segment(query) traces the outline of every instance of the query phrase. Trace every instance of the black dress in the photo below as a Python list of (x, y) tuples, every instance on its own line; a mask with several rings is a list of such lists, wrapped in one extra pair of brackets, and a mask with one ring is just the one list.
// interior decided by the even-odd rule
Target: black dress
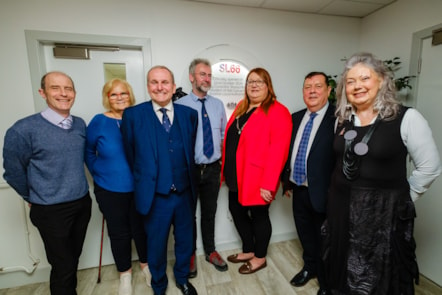
[(353, 151), (355, 144), (360, 142), (371, 126), (355, 127), (348, 121), (339, 126), (336, 132), (334, 146), (337, 162), (332, 177), (327, 207), (327, 219), (323, 225), (324, 249), (324, 259), (328, 284), (333, 294), (374, 294), (379, 295), (414, 294), (414, 281), (418, 279), (418, 271), (415, 253), (415, 244), (413, 236), (415, 209), (410, 196), (406, 170), (407, 150), (401, 138), (400, 127), (406, 108), (402, 107), (398, 117), (391, 121), (379, 120), (368, 142), (368, 152), (361, 156), (354, 156), (356, 177), (347, 177), (343, 172), (343, 157), (346, 151), (344, 133), (353, 128), (357, 135), (350, 144), (347, 140), (347, 151)]

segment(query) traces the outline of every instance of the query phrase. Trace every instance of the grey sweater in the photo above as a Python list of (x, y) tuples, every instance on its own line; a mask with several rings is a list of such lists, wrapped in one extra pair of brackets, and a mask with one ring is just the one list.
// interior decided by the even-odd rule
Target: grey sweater
[(54, 125), (45, 119), (38, 113), (17, 121), (12, 127), (7, 130), (4, 140), (3, 157), (4, 173), (3, 177), (12, 188), (28, 202), (35, 204), (50, 205), (74, 201), (84, 196), (88, 191), (88, 185), (85, 174), (84, 163), (85, 135), (86, 125), (81, 118), (73, 116), (73, 125), (70, 129), (66, 130)]

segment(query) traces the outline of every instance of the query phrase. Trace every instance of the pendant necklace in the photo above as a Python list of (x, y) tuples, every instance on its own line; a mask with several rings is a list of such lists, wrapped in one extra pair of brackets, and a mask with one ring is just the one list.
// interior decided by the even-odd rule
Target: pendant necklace
[(368, 143), (373, 133), (378, 125), (380, 121), (380, 117), (378, 116), (373, 124), (369, 128), (367, 132), (364, 136), (361, 141), (357, 143), (352, 147), (352, 144), (357, 135), (357, 131), (354, 128), (354, 116), (352, 115), (350, 122), (350, 130), (347, 130), (344, 134), (345, 143), (344, 150), (342, 169), (343, 173), (348, 180), (352, 181), (359, 177), (360, 169), (360, 165), (361, 157), (367, 154), (369, 149), (368, 147)]
[(242, 131), (244, 128), (247, 122), (247, 121), (243, 124), (241, 128), (240, 129), (239, 122), (239, 117), (237, 117), (236, 120), (236, 127), (238, 131), (239, 136), (242, 132)]
[(256, 109), (258, 107), (252, 107), (251, 109), (246, 112), (246, 113), (242, 115), (243, 117), (244, 116), (245, 123), (240, 127), (239, 124), (239, 120), (240, 116), (236, 117), (236, 128), (238, 132), (238, 133), (240, 136), (245, 126), (246, 125), (249, 118)]
[(121, 119), (122, 118), (118, 118), (116, 114), (112, 111), (110, 111), (110, 114), (112, 114), (112, 118), (115, 119), (118, 127), (120, 130), (120, 122), (119, 122)]

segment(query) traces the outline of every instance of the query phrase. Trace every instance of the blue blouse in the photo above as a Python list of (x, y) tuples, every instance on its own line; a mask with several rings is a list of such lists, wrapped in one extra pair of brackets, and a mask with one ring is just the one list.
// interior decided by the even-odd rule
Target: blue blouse
[(103, 114), (97, 114), (88, 125), (86, 135), (86, 145), (85, 158), (86, 164), (95, 182), (101, 187), (109, 191), (118, 192), (130, 192), (134, 190), (134, 182), (132, 173), (127, 162), (123, 146), (122, 137), (119, 128), (122, 121), (108, 117)]

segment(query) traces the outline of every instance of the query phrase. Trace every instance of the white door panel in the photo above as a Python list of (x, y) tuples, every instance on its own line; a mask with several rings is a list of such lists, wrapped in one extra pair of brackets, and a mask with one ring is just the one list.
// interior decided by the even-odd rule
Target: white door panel
[[(442, 201), (441, 195), (442, 189), (442, 179), (438, 178), (432, 185), (422, 198), (416, 202), (417, 215), (415, 232), (415, 236), (417, 244), (417, 256), (420, 272), (438, 284), (442, 286), (442, 255), (440, 254), (442, 247), (442, 213), (441, 215)], [(416, 105), (417, 110), (422, 113), (427, 120), (433, 132), (433, 136), (440, 152), (442, 148), (442, 133), (440, 129), (442, 122), (441, 112), (442, 108), (442, 45), (436, 46), (431, 46), (431, 38), (427, 38), (422, 41), (422, 47), (421, 60), (422, 58), (421, 72), (418, 79), (418, 89)]]
[(144, 101), (146, 96), (146, 86), (144, 74), (142, 53), (140, 50), (120, 49), (120, 51), (102, 51), (90, 50), (90, 59), (86, 60), (54, 58), (53, 54), (52, 45), (45, 45), (44, 49), (47, 71), (59, 70), (65, 72), (73, 78), (77, 92), (76, 101), (72, 110), (72, 114), (82, 117), (88, 123), (95, 114), (103, 112), (102, 99), (101, 91), (105, 82), (104, 67), (104, 63), (118, 63), (126, 65), (126, 80), (130, 83), (133, 88), (137, 102)]
[[(77, 93), (76, 100), (72, 109), (72, 114), (83, 118), (87, 125), (95, 114), (102, 113), (105, 111), (102, 105), (102, 88), (105, 82), (104, 63), (121, 63), (126, 65), (126, 80), (132, 85), (137, 103), (141, 102), (145, 100), (146, 86), (144, 74), (142, 52), (138, 50), (120, 49), (122, 50), (112, 52), (90, 50), (90, 60), (55, 58), (53, 55), (52, 45), (44, 45), (44, 52), (47, 71), (61, 71), (71, 76), (74, 82)], [(89, 173), (88, 175), (91, 195), (93, 200), (92, 215), (88, 228), (87, 234), (79, 266), (80, 269), (98, 266), (101, 234), (102, 215), (95, 200), (93, 193), (93, 183)], [(110, 245), (106, 228), (104, 233), (103, 258), (103, 265), (115, 263), (110, 249)], [(137, 258), (136, 252), (134, 251), (132, 258)]]

